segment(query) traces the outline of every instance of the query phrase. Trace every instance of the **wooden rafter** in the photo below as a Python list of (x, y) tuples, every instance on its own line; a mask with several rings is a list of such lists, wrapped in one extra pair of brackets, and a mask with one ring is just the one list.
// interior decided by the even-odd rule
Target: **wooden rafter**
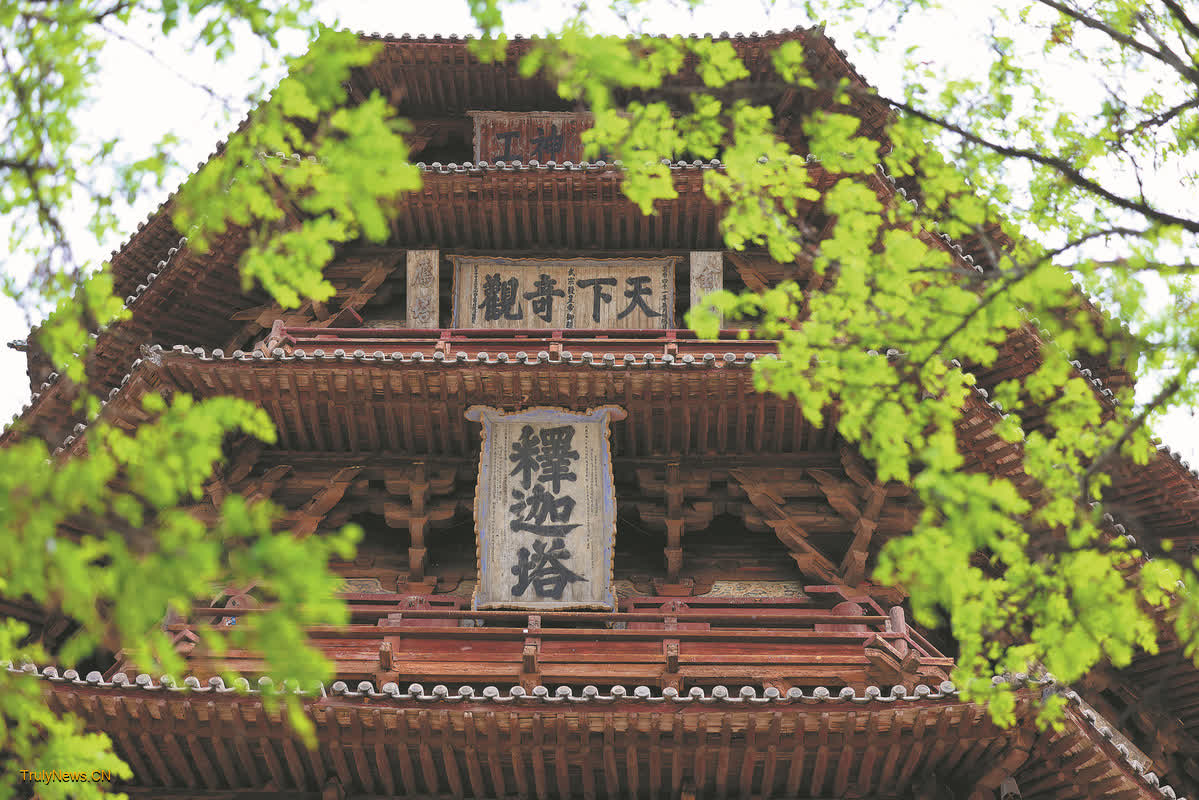
[[(1031, 735), (1028, 722), (1014, 731), (998, 730), (978, 707), (960, 703), (893, 708), (839, 706), (731, 711), (720, 706), (690, 714), (667, 707), (537, 709), (514, 705), (502, 710), (470, 705), (461, 714), (435, 706), (398, 708), (333, 698), (303, 705), (315, 724), (316, 750), (303, 748), (278, 715), (253, 699), (195, 701), (162, 692), (145, 698), (127, 692), (109, 700), (56, 685), (49, 701), (55, 709), (80, 714), (90, 729), (109, 731), (137, 778), (130, 796), (164, 798), (266, 798), (284, 796), (315, 800), (339, 798), (564, 796), (782, 797), (993, 798), (997, 779), (1016, 774), (1025, 797), (1126, 799), (1154, 797), (1153, 787), (1121, 772), (1118, 762), (1070, 721), (1067, 736)], [(1018, 709), (1022, 721), (1030, 719), (1030, 704), (1022, 700)]]
[(324, 486), (301, 508), (287, 515), (289, 527), (298, 535), (311, 535), (326, 516), (342, 499), (362, 468), (355, 466), (341, 468), (333, 473)]
[(808, 541), (808, 533), (789, 517), (783, 507), (784, 499), (750, 470), (739, 469), (730, 471), (730, 475), (743, 487), (750, 501), (763, 515), (767, 524), (790, 551), (801, 571), (806, 577), (837, 585), (847, 586), (834, 562)]
[(245, 345), (248, 340), (262, 331), (270, 329), (280, 321), (286, 326), (339, 327), (355, 327), (361, 323), (360, 311), (373, 298), (383, 283), (398, 266), (402, 251), (396, 250), (380, 258), (364, 272), (355, 287), (341, 289), (331, 301), (339, 304), (337, 313), (332, 312), (327, 303), (307, 300), (296, 309), (285, 309), (277, 303), (268, 303), (236, 311), (227, 318), (232, 322), (243, 322), (243, 326), (226, 341), (224, 349), (228, 351)]
[(725, 257), (733, 264), (742, 280), (749, 289), (760, 292), (769, 287), (770, 281), (757, 269), (755, 264), (743, 254), (732, 252), (726, 252)]
[(400, 259), (398, 254), (384, 262), (371, 266), (363, 276), (359, 286), (340, 297), (340, 309), (337, 314), (328, 315), (317, 323), (316, 327), (355, 327), (361, 323), (360, 311), (375, 295), (383, 283), (397, 267)]
[(858, 585), (865, 580), (865, 567), (872, 538), (877, 528), (887, 497), (887, 488), (876, 481), (870, 481), (865, 489), (863, 499), (859, 504), (855, 498), (856, 492), (852, 484), (835, 478), (825, 470), (810, 470), (809, 474), (813, 477), (830, 504), (846, 521), (851, 527), (853, 538), (840, 566), (840, 573), (849, 585)]
[[(1199, 784), (1199, 739), (1195, 736), (1196, 726), (1183, 724), (1184, 715), (1199, 708), (1199, 681), (1185, 656), (1174, 649), (1149, 672), (1133, 672), (1140, 662), (1154, 658), (1143, 656), (1135, 660), (1131, 667), (1119, 671), (1109, 668), (1091, 672), (1082, 683), (1086, 700), (1113, 722), (1118, 730), (1133, 737), (1145, 756), (1182, 783), (1174, 786), (1192, 795)], [(1110, 703), (1104, 692), (1116, 697), (1123, 708)], [(1171, 657), (1175, 663), (1170, 667)]]

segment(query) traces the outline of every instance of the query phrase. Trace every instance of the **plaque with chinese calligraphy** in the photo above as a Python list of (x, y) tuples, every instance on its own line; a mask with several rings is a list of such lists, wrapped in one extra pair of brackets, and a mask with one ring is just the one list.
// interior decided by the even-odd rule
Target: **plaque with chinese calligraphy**
[(543, 164), (551, 161), (579, 163), (583, 160), (584, 150), (580, 133), (593, 126), (593, 115), (585, 112), (531, 112), (467, 111), (474, 122), (475, 161), (493, 162), (536, 161)]
[(675, 257), (607, 259), (512, 259), (496, 257), (450, 256), (455, 265), (454, 326), (466, 328), (551, 329), (665, 329), (673, 327)]
[(612, 564), (616, 514), (609, 436), (609, 421), (623, 419), (626, 411), (612, 405), (580, 413), (547, 407), (510, 414), (490, 407), (473, 406), (466, 413), (466, 418), (483, 424), (481, 457), (475, 505), (480, 575), (474, 598), (474, 608), (613, 609)]

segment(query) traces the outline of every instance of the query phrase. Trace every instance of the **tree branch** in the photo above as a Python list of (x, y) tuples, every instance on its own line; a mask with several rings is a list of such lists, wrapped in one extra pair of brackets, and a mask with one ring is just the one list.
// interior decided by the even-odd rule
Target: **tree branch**
[(1171, 108), (1140, 121), (1134, 126), (1116, 131), (1120, 136), (1141, 132), (1151, 127), (1158, 127), (1170, 121), (1185, 111), (1199, 107), (1199, 95)]
[(1174, 0), (1163, 0), (1163, 3), (1175, 18), (1192, 37), (1199, 39), (1199, 26), (1189, 17), (1178, 3)]
[(54, 167), (50, 164), (45, 162), (29, 161), (0, 157), (0, 169), (23, 172), (28, 170), (41, 171), (53, 171)]
[(998, 286), (992, 284), (993, 290), (963, 316), (951, 331), (944, 335), (930, 354), (916, 368), (917, 372), (930, 359), (934, 357), (984, 309), (997, 299), (1002, 293), (1030, 275), (1037, 267), (1052, 259), (1093, 239), (1111, 235), (1132, 236), (1144, 235), (1144, 231), (1126, 228), (1109, 228), (1103, 230), (1090, 232), (1060, 247), (1045, 253), (1039, 258), (1032, 262), (1016, 266), (1002, 274)]
[(1084, 175), (1064, 158), (1054, 156), (1023, 148), (1008, 146), (982, 137), (963, 128), (959, 125), (931, 114), (902, 101), (880, 96), (881, 100), (895, 108), (956, 135), (967, 141), (1001, 155), (1033, 162), (1054, 169), (1076, 186), (1106, 200), (1117, 207), (1140, 214), (1158, 223), (1180, 227), (1192, 233), (1199, 233), (1199, 220), (1183, 218), (1154, 208), (1146, 203), (1140, 203), (1117, 194)]
[(1041, 4), (1054, 9), (1085, 26), (1101, 32), (1115, 41), (1165, 64), (1178, 72), (1191, 81), (1199, 83), (1199, 71), (1188, 67), (1175, 57), (1172, 62), (1166, 55), (1174, 55), (1171, 51), (1161, 52), (1150, 47), (1134, 37), (1119, 31), (1102, 21), (1094, 18), (1056, 0), (1036, 0)]
[(1153, 27), (1148, 19), (1142, 12), (1135, 17), (1145, 31), (1158, 47), (1161, 61), (1172, 67), (1185, 77), (1189, 77), (1192, 82), (1199, 83), (1199, 74), (1194, 68), (1187, 65), (1185, 61), (1173, 51)]
[(204, 92), (223, 106), (226, 111), (230, 112), (234, 110), (229, 98), (216, 92), (212, 87), (194, 80), (173, 67), (159, 56), (159, 54), (137, 41), (106, 25), (100, 24), (100, 28), (113, 37), (133, 47), (149, 57), (156, 63), (171, 73), (174, 77), (199, 90)]
[[(69, 266), (73, 260), (73, 255), (67, 235), (53, 206), (45, 196), (40, 178), (37, 173), (42, 170), (36, 166), (37, 161), (26, 161), (13, 168), (25, 177), (40, 222), (53, 236), (53, 248), (63, 254), (64, 260)], [(0, 60), (21, 110), (27, 117), (36, 119), (37, 115), (25, 87), (22, 83), (10, 59), (8, 50), (0, 42)], [(46, 149), (44, 141), (38, 136), (35, 143), (39, 154)], [(49, 265), (49, 256), (45, 261)]]
[(1184, 369), (1179, 371), (1135, 417), (1127, 424), (1119, 437), (1093, 460), (1079, 480), (1080, 497), (1085, 503), (1089, 498), (1090, 480), (1111, 458), (1115, 456), (1136, 431), (1142, 427), (1153, 412), (1165, 403), (1183, 387), (1183, 377), (1188, 371)]

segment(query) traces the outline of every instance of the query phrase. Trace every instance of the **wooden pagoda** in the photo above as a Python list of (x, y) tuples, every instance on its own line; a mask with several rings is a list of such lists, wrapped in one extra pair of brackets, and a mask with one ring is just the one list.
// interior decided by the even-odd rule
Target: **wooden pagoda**
[[(423, 188), (403, 196), (386, 246), (346, 246), (326, 273), (339, 290), (332, 300), (284, 312), (258, 290), (243, 290), (235, 268), (248, 236), (234, 229), (201, 257), (172, 225), (169, 199), (111, 259), (130, 317), (102, 333), (88, 367), (90, 380), (110, 391), (103, 415), (126, 428), (145, 420), (140, 399), (148, 392), (243, 396), (268, 411), (279, 431), (277, 446), (240, 443), (194, 513), (208, 518), (229, 491), (281, 504), (290, 530), (312, 536), (353, 520), (367, 531), (356, 559), (331, 566), (344, 577), (352, 624), (309, 631), (335, 665), (340, 680), (302, 699), (320, 744), (309, 751), (261, 698), (275, 689), (252, 652), (229, 654), (249, 685), (225, 686), (195, 631), (262, 611), (251, 587), (231, 588), (167, 623), (194, 676), (179, 686), (140, 674), (120, 657), (103, 674), (20, 667), (41, 677), (51, 706), (109, 734), (136, 777), (123, 791), (144, 798), (833, 798), (1153, 800), (1199, 789), (1199, 676), (1175, 647), (1072, 687), (1035, 684), (1015, 675), (1018, 724), (1002, 730), (949, 684), (954, 645), (906, 619), (903, 590), (868, 580), (879, 545), (913, 527), (917, 511), (908, 487), (881, 482), (832, 425), (810, 426), (793, 402), (753, 391), (750, 366), (774, 347), (728, 333), (704, 342), (680, 327), (685, 310), (715, 288), (758, 289), (787, 278), (819, 291), (808, 257), (783, 265), (758, 252), (726, 253), (702, 179), (720, 162), (671, 164), (677, 196), (645, 217), (621, 195), (619, 165), (581, 161), (577, 134), (589, 124), (542, 79), (521, 77), (512, 64), (530, 42), (512, 41), (507, 63), (479, 64), (462, 39), (362, 36), (382, 44), (381, 56), (352, 76), (351, 100), (379, 91), (415, 122), (414, 159), (422, 161)], [(1125, 512), (1112, 531), (1199, 546), (1199, 478), (1164, 449), (1148, 467), (1120, 470), (1109, 498)], [(976, 370), (979, 386), (957, 431), (970, 468), (1022, 480), (1021, 451), (993, 433), (1001, 414), (984, 390), (1055, 356), (1032, 323), (1011, 337), (994, 366)], [(751, 73), (746, 86), (773, 106), (781, 135), (802, 149), (796, 120), (825, 98), (778, 87), (768, 54), (786, 40), (802, 40), (814, 75), (865, 83), (831, 40), (815, 29), (728, 37)], [(77, 390), (30, 349), (31, 404), (7, 437), (40, 435), (65, 459), (86, 448), (87, 432), (70, 405)], [(1063, 692), (1070, 700), (1061, 729), (1039, 731), (1031, 719), (1044, 692)], [(1105, 399), (1130, 379), (1105, 363), (1075, 362)], [(12, 600), (1, 610), (34, 620), (51, 646), (63, 625)], [(929, 238), (965, 267), (981, 243)], [(887, 112), (860, 100), (864, 130), (880, 136)], [(817, 204), (805, 210), (815, 246), (830, 227)], [(888, 200), (903, 190), (880, 171), (871, 186)], [(814, 161), (807, 166), (821, 189), (833, 182)]]

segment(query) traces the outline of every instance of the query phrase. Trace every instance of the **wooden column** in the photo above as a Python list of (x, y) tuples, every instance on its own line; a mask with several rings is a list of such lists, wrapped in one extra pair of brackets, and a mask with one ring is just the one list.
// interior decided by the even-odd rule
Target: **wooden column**
[(407, 295), (406, 300), (406, 326), (410, 328), (439, 328), (439, 274), (440, 254), (438, 250), (408, 250), (406, 260)]
[(667, 568), (667, 583), (678, 585), (682, 561), (682, 538), (684, 530), (683, 508), (684, 488), (680, 474), (680, 465), (676, 463), (667, 464), (664, 491), (667, 509), (665, 522), (667, 530), (667, 545), (664, 550)]
[(530, 614), (528, 618), (522, 655), (521, 671), (519, 680), (521, 685), (527, 692), (531, 692), (541, 681), (539, 658), (541, 643), (541, 616), (537, 614)]
[(695, 308), (701, 306), (704, 298), (713, 292), (723, 289), (723, 251), (691, 251), (690, 256), (690, 307)]
[(425, 541), (425, 533), (429, 520), (426, 507), (429, 495), (429, 486), (423, 462), (415, 466), (415, 474), (409, 484), (410, 499), (412, 514), (407, 522), (410, 536), (409, 559), (410, 580), (415, 582), (423, 579), (427, 552)]
[[(437, 582), (436, 576), (426, 575), (427, 557), (427, 534), (430, 529), (453, 518), (459, 505), (454, 495), (456, 470), (452, 467), (430, 469), (424, 461), (415, 460), (404, 466), (383, 468), (383, 514), (385, 522), (391, 528), (409, 530), (408, 571), (398, 579), (397, 591), (401, 593), (424, 594), (432, 592)], [(407, 502), (398, 499), (407, 497)]]
[[(424, 462), (415, 462), (409, 469), (401, 473), (386, 471), (384, 479), (385, 488), (389, 496), (408, 494), (409, 501), (406, 505), (389, 499), (384, 501), (384, 518), (387, 525), (393, 528), (407, 528), (410, 538), (408, 553), (408, 576), (400, 580), (407, 585), (397, 589), (402, 592), (424, 593), (432, 590), (436, 578), (427, 579), (424, 573), (427, 553), (425, 534), (429, 523), (435, 514), (441, 518), (445, 518), (446, 508), (433, 509), (429, 499), (431, 486)], [(451, 507), (448, 513), (454, 513)]]

